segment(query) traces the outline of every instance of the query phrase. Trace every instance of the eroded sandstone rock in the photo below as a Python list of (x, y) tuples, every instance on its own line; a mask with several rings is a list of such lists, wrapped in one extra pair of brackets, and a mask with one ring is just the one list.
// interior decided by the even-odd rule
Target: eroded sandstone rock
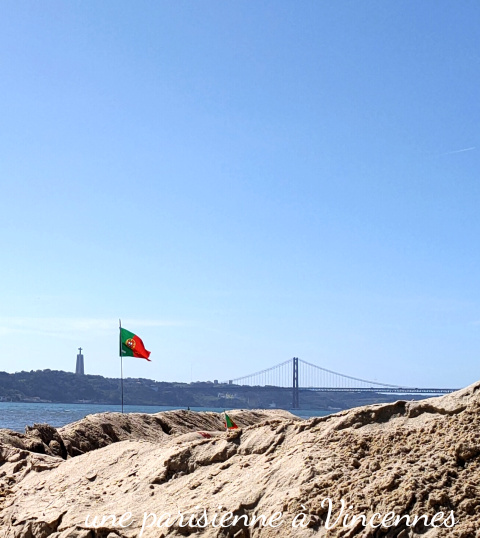
[[(231, 414), (241, 429), (226, 433), (222, 431), (221, 416), (198, 416), (198, 422), (180, 412), (161, 417), (161, 423), (137, 424), (135, 419), (98, 416), (58, 430), (66, 446), (80, 446), (80, 439), (84, 442), (85, 453), (69, 459), (36, 454), (10, 446), (1, 448), (0, 467), (5, 494), (0, 498), (1, 538), (28, 538), (35, 531), (41, 536), (94, 538), (117, 537), (133, 538), (142, 535), (148, 538), (175, 537), (199, 534), (209, 537), (352, 537), (434, 537), (473, 538), (478, 536), (480, 508), (480, 451), (477, 439), (480, 428), (480, 383), (451, 395), (422, 401), (369, 406), (301, 422), (292, 416), (265, 412), (261, 420), (243, 419), (242, 411)], [(327, 532), (328, 506), (324, 499), (331, 499), (334, 518), (338, 515), (343, 498), (347, 513), (375, 522), (374, 513), (404, 516), (395, 527), (372, 528), (359, 518), (349, 527), (339, 526)], [(201, 528), (195, 525), (204, 509), (209, 518), (231, 515), (235, 523), (223, 529), (212, 525)], [(277, 528), (259, 523), (252, 527), (244, 523), (258, 516), (272, 517), (281, 513), (281, 525)], [(450, 513), (454, 515), (455, 526), (434, 528), (428, 523), (441, 512), (445, 521)], [(169, 515), (176, 518), (180, 514), (188, 521), (184, 527), (178, 519), (169, 528), (155, 526)], [(129, 511), (133, 520), (127, 528), (120, 528), (115, 522)], [(307, 515), (305, 528), (292, 528), (292, 523), (302, 512)], [(104, 439), (106, 447), (91, 450), (97, 439)], [(88, 425), (104, 433), (89, 438)], [(91, 529), (94, 517), (100, 527)], [(200, 426), (210, 437), (199, 435)], [(414, 516), (424, 516), (413, 525)]]

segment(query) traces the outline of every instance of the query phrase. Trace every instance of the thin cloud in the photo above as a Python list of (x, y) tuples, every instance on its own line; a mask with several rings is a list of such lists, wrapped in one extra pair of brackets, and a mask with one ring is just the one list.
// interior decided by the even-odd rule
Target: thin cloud
[(469, 148), (465, 148), (457, 150), (449, 151), (444, 153), (438, 154), (441, 155), (449, 155), (454, 154), (471, 151), (476, 149), (476, 147), (467, 147)]

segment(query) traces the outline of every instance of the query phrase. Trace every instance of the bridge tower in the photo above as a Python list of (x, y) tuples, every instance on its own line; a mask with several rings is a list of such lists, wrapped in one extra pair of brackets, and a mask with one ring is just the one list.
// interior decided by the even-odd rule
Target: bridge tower
[(298, 358), (292, 358), (293, 366), (293, 370), (292, 403), (292, 409), (299, 409), (299, 392), (298, 369)]

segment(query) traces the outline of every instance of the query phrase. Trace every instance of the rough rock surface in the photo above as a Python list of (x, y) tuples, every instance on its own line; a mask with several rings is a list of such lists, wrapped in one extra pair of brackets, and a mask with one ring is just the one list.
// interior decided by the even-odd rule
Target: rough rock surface
[(30, 428), (27, 425), (25, 435), (14, 431), (4, 429), (0, 429), (0, 443), (8, 445), (32, 452), (57, 456), (61, 457), (65, 459), (68, 455), (63, 441), (56, 428), (46, 424), (35, 424)]
[[(81, 420), (59, 429), (59, 433), (67, 448), (69, 455), (74, 456), (100, 448), (116, 442), (127, 440), (142, 440), (156, 443), (167, 440), (172, 436), (199, 431), (224, 431), (223, 415), (211, 412), (200, 413), (184, 410), (174, 410), (152, 414), (133, 413), (129, 414), (113, 413), (102, 413), (88, 416)], [(293, 419), (294, 415), (286, 411), (278, 410), (271, 411), (255, 410), (228, 411), (239, 427), (249, 426), (265, 420), (273, 416), (283, 417)]]
[[(46, 424), (35, 424), (31, 427), (27, 426), (25, 434), (5, 429), (0, 429), (0, 443), (33, 452), (66, 458), (80, 455), (116, 442), (128, 440), (143, 440), (157, 443), (172, 436), (198, 431), (224, 431), (223, 415), (211, 412), (201, 413), (184, 410), (173, 410), (154, 414), (132, 413), (128, 414), (114, 413), (102, 413), (90, 415), (78, 421), (58, 429)], [(228, 413), (240, 427), (252, 425), (274, 416), (295, 419), (294, 415), (284, 410), (233, 410)]]
[[(0, 447), (0, 538), (107, 538), (140, 536), (145, 512), (148, 525), (163, 514), (184, 515), (184, 522), (205, 509), (210, 520), (206, 528), (199, 528), (193, 518), (190, 526), (182, 527), (179, 519), (170, 527), (148, 527), (142, 534), (146, 537), (202, 535), (240, 538), (294, 536), (429, 537), (474, 538), (480, 536), (480, 439), (480, 382), (451, 395), (420, 401), (368, 406), (302, 422), (286, 415), (272, 415), (267, 411), (263, 420), (240, 429), (206, 438), (195, 436), (196, 422), (190, 430), (184, 421), (172, 418), (170, 433), (150, 438), (122, 440), (66, 460), (53, 456), (36, 454), (10, 446)], [(364, 526), (361, 518), (352, 526), (339, 525), (332, 530), (324, 529), (327, 518), (326, 497), (332, 500), (335, 520), (342, 498), (350, 515), (365, 514), (367, 522), (376, 513), (411, 517), (425, 515), (429, 524), (436, 513), (445, 513), (435, 523), (442, 523), (453, 510), (455, 526), (434, 528), (422, 519), (414, 526), (408, 526), (405, 517), (395, 526), (376, 528)], [(245, 515), (250, 523), (253, 515), (270, 517), (281, 511), (281, 526), (246, 525), (245, 518), (223, 528), (212, 527), (211, 520), (213, 513)], [(128, 511), (135, 521), (125, 529), (110, 517), (102, 523), (102, 516), (114, 515), (118, 518)], [(300, 513), (308, 514), (307, 528), (292, 528), (292, 520)], [(75, 447), (74, 424), (61, 433)], [(242, 413), (232, 413), (236, 422), (241, 423)], [(91, 528), (92, 519), (96, 516), (98, 528)]]

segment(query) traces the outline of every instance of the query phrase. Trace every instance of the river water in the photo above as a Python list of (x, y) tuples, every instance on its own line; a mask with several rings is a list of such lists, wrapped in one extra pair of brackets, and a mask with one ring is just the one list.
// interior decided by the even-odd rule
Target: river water
[[(121, 412), (120, 405), (84, 404), (38, 403), (0, 402), (0, 429), (5, 428), (24, 433), (25, 426), (37, 423), (47, 423), (57, 428), (81, 419), (90, 414), (104, 412)], [(139, 406), (125, 405), (123, 410), (127, 413), (156, 413), (162, 411), (178, 409), (178, 407), (160, 406)], [(318, 410), (291, 410), (292, 413), (303, 418), (308, 418), (314, 416), (325, 416), (330, 412)], [(192, 411), (206, 411), (223, 412), (224, 408), (210, 408), (192, 407)]]

